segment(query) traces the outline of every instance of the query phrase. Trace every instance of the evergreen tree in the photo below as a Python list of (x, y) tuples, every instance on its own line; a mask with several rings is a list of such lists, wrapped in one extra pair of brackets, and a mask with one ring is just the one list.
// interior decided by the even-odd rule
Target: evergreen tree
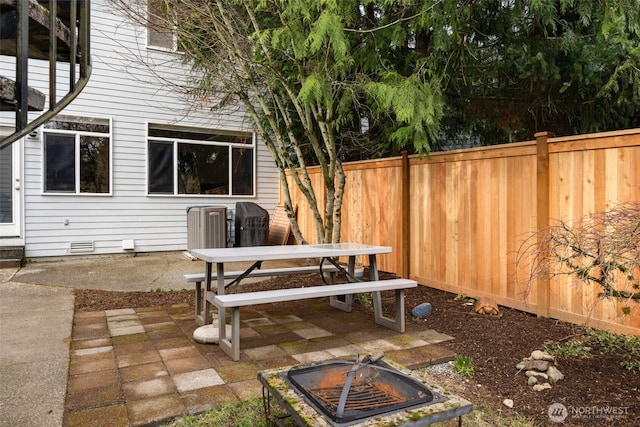
[[(173, 31), (183, 58), (194, 70), (192, 85), (184, 91), (196, 101), (215, 100), (218, 107), (240, 104), (248, 113), (279, 169), (287, 208), (292, 217), (287, 171), (307, 200), (315, 220), (317, 242), (335, 242), (340, 240), (340, 215), (345, 182), (342, 161), (396, 154), (402, 149), (425, 155), (432, 149), (455, 148), (530, 139), (535, 132), (546, 130), (562, 135), (640, 126), (640, 0), (331, 0), (111, 0), (133, 18)], [(313, 189), (306, 167), (311, 164), (321, 167), (324, 187)], [(298, 241), (304, 241), (295, 222), (292, 230)], [(317, 191), (324, 191), (326, 203), (320, 207)], [(147, 2), (152, 6), (153, 16), (146, 15)]]

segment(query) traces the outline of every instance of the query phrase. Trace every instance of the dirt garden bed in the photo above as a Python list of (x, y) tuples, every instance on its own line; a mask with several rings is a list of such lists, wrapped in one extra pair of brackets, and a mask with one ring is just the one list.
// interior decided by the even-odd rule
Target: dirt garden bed
[[(474, 315), (464, 299), (453, 294), (421, 286), (406, 293), (406, 307), (410, 317), (411, 308), (428, 301), (433, 307), (433, 312), (426, 318), (412, 321), (456, 338), (443, 344), (458, 354), (472, 358), (473, 374), (459, 381), (457, 392), (473, 402), (478, 410), (491, 410), (509, 417), (516, 414), (539, 425), (596, 426), (607, 424), (613, 426), (640, 426), (640, 369), (629, 370), (621, 367), (622, 354), (600, 355), (597, 347), (591, 349), (592, 357), (584, 358), (584, 351), (574, 348), (575, 356), (564, 356), (556, 359), (556, 366), (566, 377), (547, 390), (532, 391), (523, 372), (516, 369), (516, 364), (549, 341), (566, 342), (583, 334), (583, 328), (565, 322), (540, 318), (523, 312), (502, 307), (502, 315), (498, 318)], [(146, 292), (113, 292), (77, 289), (76, 294), (76, 310), (85, 311), (152, 306), (194, 302), (194, 291)], [(552, 403), (562, 403), (570, 412), (562, 425), (550, 421), (548, 411)], [(287, 287), (317, 285), (322, 284), (316, 276), (298, 276), (287, 281)], [(279, 288), (283, 280), (268, 280), (259, 283), (243, 284), (243, 291)], [(514, 403), (512, 410), (503, 404), (503, 399), (511, 399)], [(618, 411), (618, 416), (605, 416), (602, 411)]]

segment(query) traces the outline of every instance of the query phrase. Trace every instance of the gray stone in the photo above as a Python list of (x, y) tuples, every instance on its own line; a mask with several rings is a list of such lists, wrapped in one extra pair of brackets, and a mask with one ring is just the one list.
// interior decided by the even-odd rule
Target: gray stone
[(535, 360), (555, 361), (554, 360), (554, 356), (551, 355), (545, 352), (538, 350), (534, 350), (531, 354), (531, 358)]
[(535, 350), (531, 352), (531, 359), (536, 360), (543, 360), (543, 352), (539, 350)]
[(528, 360), (526, 363), (525, 369), (530, 370), (534, 370), (542, 372), (544, 372), (548, 369), (550, 365), (550, 361), (536, 360)]
[(545, 373), (537, 371), (529, 370), (531, 371), (526, 371), (525, 374), (528, 377), (535, 377), (544, 379), (545, 381), (548, 380), (548, 375)]
[(530, 376), (529, 378), (528, 376), (527, 384), (530, 386), (532, 386), (538, 383), (538, 379), (534, 376)]
[(546, 382), (545, 383), (539, 384), (534, 385), (533, 388), (534, 391), (541, 391), (552, 388), (550, 384)]
[(552, 384), (564, 379), (564, 375), (554, 366), (551, 366), (547, 369), (546, 374), (548, 375), (549, 381)]
[(412, 311), (412, 315), (415, 317), (421, 318), (426, 317), (432, 313), (432, 305), (429, 303), (422, 303), (414, 308)]
[(520, 371), (524, 369), (525, 369), (526, 365), (526, 361), (521, 361), (523, 362), (519, 362), (516, 366), (516, 370), (517, 369)]
[(510, 409), (514, 407), (514, 401), (511, 399), (505, 399), (504, 398), (503, 403), (506, 407), (510, 408)]

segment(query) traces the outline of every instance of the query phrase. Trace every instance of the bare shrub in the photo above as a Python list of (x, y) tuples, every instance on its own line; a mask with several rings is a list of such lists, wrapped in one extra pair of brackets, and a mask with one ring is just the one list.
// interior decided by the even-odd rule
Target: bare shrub
[(571, 276), (575, 285), (595, 285), (600, 287), (599, 297), (604, 298), (612, 297), (640, 301), (640, 202), (627, 202), (616, 205), (612, 209), (587, 216), (573, 224), (563, 220), (558, 221), (546, 229), (534, 233), (523, 242), (516, 257), (517, 271), (527, 271), (525, 280), (528, 289), (540, 278), (548, 278), (563, 275)]

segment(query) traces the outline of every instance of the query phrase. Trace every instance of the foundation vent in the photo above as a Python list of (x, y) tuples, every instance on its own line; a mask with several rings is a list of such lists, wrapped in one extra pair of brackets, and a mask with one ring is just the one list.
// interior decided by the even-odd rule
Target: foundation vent
[(94, 243), (93, 241), (85, 241), (83, 242), (70, 242), (70, 247), (69, 251), (70, 253), (93, 252), (95, 248)]

